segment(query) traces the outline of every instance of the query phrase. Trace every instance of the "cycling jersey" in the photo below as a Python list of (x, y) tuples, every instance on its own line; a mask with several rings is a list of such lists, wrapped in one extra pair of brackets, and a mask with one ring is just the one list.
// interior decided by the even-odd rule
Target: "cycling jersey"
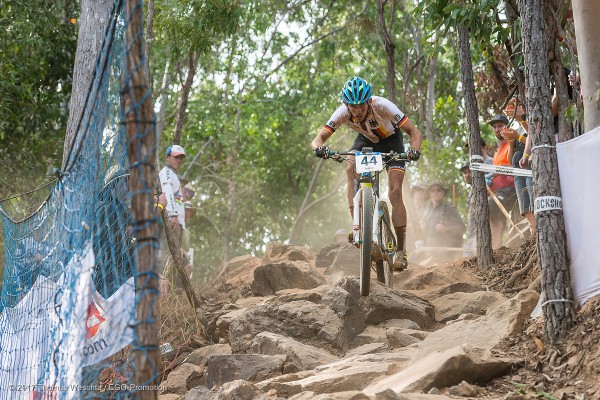
[(374, 143), (378, 143), (380, 139), (387, 138), (395, 133), (395, 128), (399, 128), (406, 122), (408, 118), (394, 103), (382, 97), (372, 95), (372, 99), (367, 116), (363, 121), (356, 121), (353, 117), (345, 104), (339, 107), (333, 114), (327, 124), (323, 127), (333, 134), (341, 125), (345, 124), (355, 131), (360, 133)]
[(162, 189), (166, 196), (167, 202), (166, 210), (169, 217), (177, 216), (180, 224), (182, 228), (185, 228), (185, 211), (179, 178), (175, 170), (169, 166), (166, 166), (160, 171), (159, 176)]

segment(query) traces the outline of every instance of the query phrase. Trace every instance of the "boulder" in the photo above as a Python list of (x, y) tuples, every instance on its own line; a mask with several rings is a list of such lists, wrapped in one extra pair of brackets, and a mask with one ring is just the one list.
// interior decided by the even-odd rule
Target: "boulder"
[(382, 327), (369, 325), (359, 334), (353, 339), (350, 345), (350, 348), (355, 348), (366, 344), (377, 343), (387, 343), (386, 329)]
[(430, 353), (425, 357), (411, 363), (409, 367), (377, 382), (364, 389), (363, 393), (370, 395), (375, 395), (390, 389), (397, 393), (427, 391), (435, 387), (446, 387), (455, 385), (463, 381), (472, 382), (485, 382), (505, 373), (514, 365), (514, 361), (494, 358), (490, 352), (468, 346), (460, 346), (443, 351)]
[(283, 368), (283, 374), (305, 370), (312, 369), (319, 365), (326, 364), (338, 358), (324, 350), (316, 347), (303, 344), (291, 338), (269, 332), (262, 332), (255, 337), (250, 348), (250, 352), (266, 355), (280, 355), (285, 357)]
[(463, 293), (465, 292), (454, 293), (443, 296), (432, 301), (435, 311), (436, 320), (443, 323), (457, 318), (463, 314), (472, 314), (485, 315), (488, 310), (495, 308), (506, 301), (506, 297), (497, 292), (479, 291), (480, 292)]
[(431, 302), (443, 296), (455, 293), (469, 293), (476, 292), (485, 291), (485, 288), (478, 284), (467, 282), (454, 282), (449, 284), (442, 286), (434, 290), (423, 293), (421, 296), (425, 299)]
[(312, 391), (306, 391), (289, 398), (291, 400), (369, 400), (370, 398), (359, 391), (348, 391), (336, 393), (317, 394)]
[(223, 338), (227, 341), (229, 337), (229, 329), (231, 322), (244, 315), (246, 309), (241, 309), (237, 310), (231, 311), (220, 316), (215, 323), (216, 327), (216, 332), (219, 338)]
[(332, 263), (325, 268), (324, 274), (333, 276), (338, 279), (345, 276), (358, 276), (360, 269), (359, 263), (360, 257), (360, 249), (349, 243), (341, 246), (338, 250)]
[(484, 349), (491, 349), (504, 339), (522, 333), (524, 325), (536, 304), (539, 296), (536, 291), (524, 290), (514, 297), (492, 310), (487, 315), (474, 320), (462, 320), (431, 333), (419, 344), (419, 348), (414, 357), (415, 361), (423, 358), (430, 353), (443, 351), (464, 345), (468, 345)]
[(386, 332), (387, 339), (389, 344), (390, 348), (394, 349), (408, 346), (412, 344), (420, 342), (421, 340), (416, 338), (412, 336), (407, 333), (405, 333), (403, 329), (395, 328), (389, 328)]
[(227, 344), (214, 344), (199, 348), (190, 353), (184, 361), (186, 363), (187, 363), (199, 366), (204, 366), (208, 357), (212, 355), (225, 354), (232, 354), (231, 347)]
[(387, 350), (388, 346), (386, 343), (380, 343), (374, 342), (372, 343), (364, 344), (353, 349), (348, 351), (343, 357), (348, 357), (368, 354), (377, 353)]
[(255, 336), (262, 332), (270, 332), (293, 338), (307, 344), (328, 349), (332, 347), (343, 352), (347, 349), (349, 342), (352, 338), (346, 330), (343, 320), (329, 307), (304, 300), (281, 304), (273, 300), (250, 308), (233, 320), (229, 326), (229, 342), (234, 353), (246, 352), (250, 347)]
[(408, 319), (392, 319), (384, 321), (380, 324), (379, 325), (385, 328), (402, 328), (416, 330), (421, 330), (421, 327), (416, 323), (415, 322)]
[(209, 389), (203, 386), (200, 386), (193, 388), (189, 391), (185, 397), (185, 400), (217, 400), (217, 394)]
[(434, 311), (433, 307), (426, 301), (412, 294), (388, 288), (375, 280), (371, 280), (370, 291), (370, 295), (364, 297), (360, 295), (359, 286), (359, 279), (355, 277), (346, 277), (337, 282), (336, 285), (344, 289), (354, 297), (366, 313), (366, 320), (367, 324), (375, 325), (390, 319), (408, 319), (413, 321), (423, 328), (427, 329), (435, 324)]
[(393, 363), (379, 361), (381, 362), (363, 362), (348, 364), (337, 364), (333, 365), (328, 368), (319, 370), (315, 375), (290, 383), (291, 384), (298, 384), (302, 387), (303, 391), (311, 391), (317, 393), (332, 393), (353, 390), (361, 390), (371, 384), (374, 379), (384, 376), (387, 376)]
[(315, 263), (316, 268), (327, 268), (331, 266), (334, 262), (341, 249), (345, 245), (335, 243), (337, 244), (330, 244), (325, 246), (317, 253)]
[(162, 387), (161, 394), (184, 394), (193, 387), (198, 386), (204, 383), (205, 369), (196, 365), (185, 363), (183, 363), (172, 371), (169, 374), (166, 380), (162, 382), (160, 386)]
[(206, 386), (209, 388), (222, 385), (227, 382), (237, 380), (260, 381), (282, 373), (285, 357), (281, 356), (271, 356), (256, 354), (234, 354), (230, 355), (219, 355), (211, 356), (207, 359), (206, 376)]
[(282, 261), (302, 262), (314, 265), (316, 255), (309, 249), (305, 247), (286, 244), (279, 242), (270, 242), (267, 247), (263, 259), (265, 263), (274, 263)]
[(254, 271), (254, 279), (251, 284), (251, 289), (254, 295), (259, 296), (266, 296), (271, 295), (280, 290), (293, 288), (306, 289), (310, 289), (315, 288), (325, 283), (324, 279), (313, 273), (303, 271), (296, 266), (285, 262), (279, 262), (259, 266)]
[(217, 393), (217, 400), (253, 400), (255, 397), (256, 390), (255, 386), (251, 383), (247, 381), (243, 380), (235, 380), (230, 382), (224, 383)]

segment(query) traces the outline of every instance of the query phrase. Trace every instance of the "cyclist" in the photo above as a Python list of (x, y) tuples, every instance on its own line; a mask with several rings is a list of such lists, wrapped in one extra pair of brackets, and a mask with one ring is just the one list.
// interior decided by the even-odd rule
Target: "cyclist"
[[(408, 160), (415, 161), (419, 159), (422, 140), (422, 134), (419, 130), (399, 109), (394, 103), (382, 97), (372, 95), (372, 87), (367, 81), (359, 77), (353, 77), (346, 82), (341, 91), (342, 105), (334, 112), (329, 121), (319, 132), (311, 144), (316, 157), (329, 158), (329, 148), (323, 145), (341, 125), (345, 124), (358, 133), (350, 151), (359, 151), (364, 147), (372, 147), (375, 152), (388, 152), (393, 151), (399, 153), (405, 152), (401, 130), (409, 135), (411, 148), (406, 151)], [(399, 270), (405, 269), (408, 265), (405, 241), (407, 218), (402, 196), (402, 185), (404, 177), (405, 161), (393, 161), (387, 164), (389, 195), (392, 206), (392, 222), (394, 226), (398, 244), (398, 250), (394, 258), (393, 268)], [(354, 163), (350, 162), (346, 169), (348, 181), (347, 194), (351, 216), (353, 213), (353, 199), (354, 195), (353, 184), (355, 178)]]

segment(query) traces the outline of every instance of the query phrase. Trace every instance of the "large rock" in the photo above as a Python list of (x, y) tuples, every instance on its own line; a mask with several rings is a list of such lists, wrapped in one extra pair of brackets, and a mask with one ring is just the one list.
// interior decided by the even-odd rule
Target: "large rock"
[(403, 329), (395, 328), (389, 328), (386, 332), (387, 339), (389, 344), (390, 348), (395, 349), (395, 348), (404, 347), (420, 342), (420, 339), (416, 338), (412, 336), (407, 333), (405, 333)]
[(468, 346), (460, 346), (440, 352), (434, 352), (412, 363), (405, 369), (381, 380), (364, 389), (363, 393), (370, 395), (375, 395), (390, 389), (397, 393), (427, 391), (434, 387), (446, 387), (455, 385), (463, 381), (472, 382), (485, 382), (508, 371), (514, 365), (513, 361), (494, 358), (490, 352)]
[(340, 288), (324, 285), (313, 289), (302, 292), (287, 290), (282, 292), (270, 299), (247, 309), (242, 313), (235, 311), (235, 318), (231, 319), (230, 313), (222, 316), (223, 321), (218, 323), (219, 331), (227, 325), (229, 332), (229, 341), (235, 353), (247, 351), (256, 335), (262, 332), (270, 332), (293, 338), (303, 343), (318, 347), (329, 349), (333, 346), (335, 353), (342, 353), (346, 351), (351, 340), (365, 328), (365, 312), (357, 297)]
[(350, 348), (355, 348), (366, 344), (377, 343), (387, 343), (386, 329), (382, 327), (378, 326), (373, 326), (369, 325), (359, 334), (354, 338), (350, 344)]
[(411, 290), (420, 296), (426, 297), (428, 292), (434, 292), (442, 288), (452, 284), (458, 284), (454, 288), (449, 290), (461, 291), (456, 289), (461, 286), (467, 290), (467, 284), (480, 285), (480, 279), (472, 273), (462, 268), (458, 268), (454, 265), (443, 264), (438, 266), (431, 267), (411, 268), (403, 272), (403, 278), (399, 283), (398, 288), (405, 290)]
[(330, 308), (321, 304), (317, 304), (304, 300), (281, 304), (274, 301), (270, 301), (250, 308), (233, 320), (229, 326), (229, 341), (234, 352), (239, 353), (247, 351), (250, 347), (255, 336), (262, 332), (270, 332), (294, 338), (304, 343), (323, 348), (333, 348), (343, 352), (347, 349), (349, 342), (352, 338), (346, 330), (344, 321)]
[(314, 265), (316, 256), (312, 251), (305, 247), (285, 244), (280, 242), (270, 242), (268, 245), (263, 258), (266, 263), (273, 263), (281, 261), (287, 261), (305, 263), (312, 265)]
[(336, 243), (334, 244), (330, 244), (325, 246), (317, 253), (315, 263), (316, 268), (327, 268), (331, 266), (336, 258), (341, 248), (345, 245)]
[(432, 301), (435, 309), (435, 315), (438, 322), (446, 322), (457, 318), (463, 314), (470, 314), (485, 315), (488, 310), (495, 308), (507, 300), (501, 293), (495, 292), (480, 291), (469, 293), (454, 293), (443, 296)]
[(367, 324), (375, 325), (390, 319), (408, 319), (413, 321), (422, 328), (426, 329), (431, 327), (435, 324), (434, 309), (428, 302), (412, 294), (388, 288), (375, 280), (371, 281), (369, 296), (364, 297), (360, 295), (359, 284), (359, 279), (355, 277), (346, 277), (337, 282), (336, 285), (341, 287), (353, 296), (365, 311)]
[(278, 375), (282, 374), (285, 357), (281, 356), (271, 356), (256, 354), (234, 354), (232, 355), (217, 355), (209, 357), (207, 361), (206, 374), (206, 386), (210, 388), (222, 385), (227, 382), (236, 380), (259, 381)]
[(229, 338), (229, 329), (231, 322), (244, 315), (247, 309), (237, 309), (239, 310), (234, 310), (222, 315), (217, 319), (216, 324), (216, 331), (218, 338), (222, 338), (227, 341)]
[(488, 313), (489, 314), (474, 320), (461, 320), (429, 334), (419, 345), (419, 349), (415, 354), (413, 360), (417, 361), (431, 353), (443, 351), (464, 345), (469, 345), (483, 349), (490, 349), (498, 344), (505, 338), (522, 333), (524, 325), (535, 306), (539, 297), (538, 292), (525, 290)]
[(232, 354), (231, 347), (227, 344), (214, 344), (199, 348), (195, 350), (188, 355), (184, 361), (184, 363), (187, 363), (199, 366), (204, 366), (208, 357), (212, 355), (227, 354)]
[(351, 244), (346, 244), (337, 249), (334, 254), (333, 260), (323, 273), (326, 275), (330, 275), (338, 279), (345, 276), (358, 276), (360, 269), (359, 263), (360, 257), (360, 250)]
[(255, 399), (256, 388), (253, 384), (247, 381), (243, 380), (236, 380), (229, 382), (225, 383), (219, 390), (217, 394), (217, 400), (251, 400)]
[(370, 398), (359, 391), (347, 391), (336, 393), (317, 394), (312, 391), (306, 391), (289, 398), (289, 400), (369, 400)]
[(394, 367), (392, 362), (363, 362), (346, 365), (337, 364), (320, 371), (313, 376), (289, 383), (291, 384), (299, 384), (303, 391), (312, 391), (316, 393), (330, 393), (354, 390), (361, 390), (371, 384), (373, 380), (382, 376), (387, 376), (390, 370)]
[(169, 374), (166, 380), (161, 383), (162, 390), (161, 394), (184, 394), (193, 387), (203, 384), (204, 382), (205, 369), (196, 365), (185, 363), (179, 366), (171, 372)]
[(454, 282), (449, 284), (448, 284), (431, 291), (426, 292), (420, 295), (422, 297), (430, 302), (441, 297), (454, 293), (470, 293), (474, 292), (485, 291), (485, 288), (478, 284), (467, 282)]
[(278, 262), (259, 266), (254, 271), (254, 279), (251, 285), (251, 289), (254, 295), (259, 296), (266, 296), (271, 295), (280, 290), (293, 288), (308, 289), (315, 288), (325, 283), (324, 279), (314, 273), (303, 271), (296, 266), (285, 262)]
[(311, 346), (303, 344), (291, 338), (268, 332), (262, 332), (255, 337), (250, 348), (250, 352), (266, 355), (281, 355), (285, 357), (283, 372), (285, 374), (298, 371), (312, 369), (319, 365), (325, 364), (333, 361), (338, 358), (324, 350)]

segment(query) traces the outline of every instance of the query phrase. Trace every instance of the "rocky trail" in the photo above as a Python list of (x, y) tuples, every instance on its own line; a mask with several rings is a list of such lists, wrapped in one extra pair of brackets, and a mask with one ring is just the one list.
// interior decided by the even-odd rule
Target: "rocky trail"
[(348, 245), (329, 245), (316, 254), (303, 247), (271, 243), (263, 259), (244, 255), (229, 262), (210, 290), (202, 293), (207, 303), (208, 328), (204, 330), (182, 294), (175, 291), (162, 301), (161, 343), (171, 343), (174, 350), (163, 354), (161, 400), (340, 399), (389, 399), (418, 400), (471, 399), (599, 399), (600, 393), (597, 377), (600, 367), (600, 305), (597, 299), (590, 300), (580, 311), (570, 339), (560, 347), (544, 344), (542, 317), (530, 318), (539, 298), (539, 274), (534, 243), (530, 241), (515, 249), (502, 249), (495, 253), (496, 264), (484, 273), (478, 273), (473, 258), (464, 258), (451, 263), (427, 267), (411, 265), (408, 270), (395, 274), (394, 289), (386, 288), (373, 278), (369, 297), (360, 297), (358, 279), (354, 275), (357, 268), (358, 250)]

